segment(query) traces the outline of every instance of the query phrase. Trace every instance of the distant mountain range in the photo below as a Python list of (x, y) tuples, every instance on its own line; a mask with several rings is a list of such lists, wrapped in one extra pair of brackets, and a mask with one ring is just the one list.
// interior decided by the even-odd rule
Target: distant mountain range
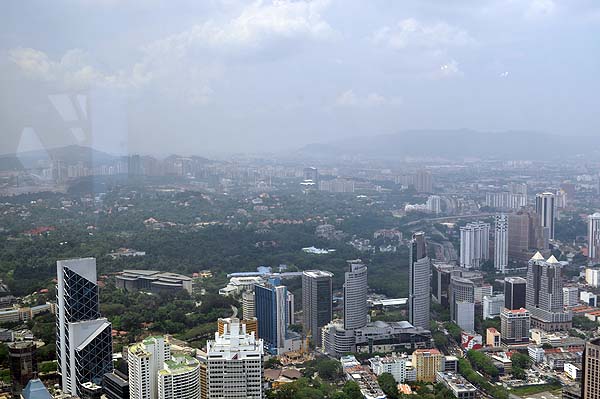
[(485, 132), (469, 130), (408, 130), (393, 134), (338, 140), (333, 142), (309, 144), (298, 151), (296, 155), (317, 158), (355, 156), (369, 158), (402, 158), (406, 157), (458, 159), (473, 158), (511, 160), (531, 160), (572, 158), (578, 156), (591, 156), (600, 154), (600, 137), (582, 136), (560, 136), (535, 132), (516, 131), (496, 132)]
[(10, 154), (0, 155), (0, 170), (19, 170), (33, 168), (39, 165), (39, 161), (46, 161), (59, 160), (65, 162), (65, 164), (76, 164), (81, 161), (86, 165), (98, 165), (108, 163), (114, 161), (117, 157), (89, 147), (74, 145), (69, 146), (53, 148), (46, 150), (40, 150), (23, 152), (18, 154)]

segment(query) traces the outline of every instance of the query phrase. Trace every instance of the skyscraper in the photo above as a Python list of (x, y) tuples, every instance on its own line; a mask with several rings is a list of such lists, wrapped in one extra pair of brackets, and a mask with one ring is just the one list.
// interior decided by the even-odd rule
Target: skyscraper
[(321, 329), (332, 320), (332, 273), (318, 270), (303, 271), (302, 282), (302, 296), (303, 322), (305, 334), (311, 334), (313, 341), (317, 346), (321, 344)]
[[(465, 324), (466, 322), (465, 316), (467, 311), (468, 311), (466, 303), (472, 304), (474, 310), (475, 296), (475, 286), (474, 282), (466, 278), (455, 275), (451, 277), (449, 292), (450, 316), (452, 321), (458, 324), (459, 315), (462, 319), (461, 323)], [(463, 312), (460, 316), (459, 314), (459, 306), (460, 306)], [(474, 317), (474, 313), (470, 314)]]
[(525, 308), (526, 304), (526, 290), (527, 282), (524, 278), (518, 277), (507, 277), (504, 281), (504, 291), (505, 303), (504, 307), (510, 310), (516, 310), (521, 308)]
[(207, 341), (207, 352), (204, 360), (206, 367), (206, 386), (202, 390), (207, 392), (207, 397), (213, 399), (263, 399), (263, 341), (255, 338), (254, 334), (247, 334), (244, 326), (238, 323), (232, 322), (231, 326), (226, 326), (226, 330), (223, 335), (215, 334), (215, 339)]
[(556, 209), (555, 204), (555, 195), (550, 192), (544, 192), (536, 195), (536, 212), (540, 218), (540, 224), (544, 230), (544, 236), (549, 240), (554, 240), (554, 234), (555, 212)]
[(488, 223), (480, 222), (473, 222), (475, 223), (470, 223), (460, 229), (460, 266), (466, 268), (480, 268), (483, 263), (487, 260), (489, 260), (489, 240), (490, 226)]
[(563, 299), (562, 266), (552, 255), (548, 260), (544, 260), (543, 256), (538, 252), (529, 262), (527, 277), (526, 300), (526, 308), (531, 314), (532, 322), (532, 326), (547, 331), (556, 331), (569, 329), (572, 325), (572, 313), (563, 311)]
[(8, 344), (9, 363), (12, 388), (12, 393), (16, 397), (27, 384), (29, 380), (36, 378), (38, 370), (37, 366), (36, 345), (33, 341), (17, 341)]
[(268, 346), (270, 351), (275, 354), (285, 347), (285, 340), (290, 317), (289, 312), (287, 287), (282, 286), (279, 279), (270, 279), (268, 283), (264, 285), (255, 285), (255, 311), (258, 322), (258, 327), (259, 337), (263, 339)]
[(344, 295), (344, 330), (352, 330), (363, 327), (367, 324), (368, 319), (367, 294), (368, 289), (367, 276), (367, 268), (360, 259), (348, 261), (349, 271), (345, 272)]
[(433, 193), (433, 181), (431, 173), (426, 170), (422, 169), (417, 172), (415, 178), (415, 188), (417, 192), (424, 193)]
[(410, 244), (409, 261), (409, 321), (413, 326), (428, 329), (430, 328), (430, 305), (431, 297), (430, 274), (430, 260), (427, 254), (427, 248), (425, 235), (422, 231), (414, 234)]
[(596, 263), (600, 262), (600, 213), (595, 213), (592, 215), (588, 216), (588, 256), (590, 263)]
[(508, 265), (508, 218), (505, 214), (496, 216), (495, 221), (494, 257), (494, 266), (496, 270), (504, 274)]
[(540, 250), (544, 250), (548, 248), (548, 240), (544, 238), (544, 230), (541, 225), (540, 218), (536, 213), (527, 210), (523, 210), (513, 214), (508, 215), (508, 249), (509, 259), (517, 261), (527, 262), (535, 251)]
[(582, 386), (581, 399), (600, 399), (600, 338), (597, 338), (586, 343), (582, 361)]
[(96, 260), (91, 258), (57, 261), (57, 312), (56, 316), (57, 332), (57, 340), (56, 345), (58, 364), (58, 370), (61, 374), (63, 391), (72, 395), (79, 395), (83, 384), (89, 382), (101, 385), (104, 374), (111, 372), (113, 368), (112, 359), (112, 334), (111, 325), (106, 318), (101, 318), (99, 310), (98, 288), (96, 278)]
[(143, 341), (135, 344), (129, 347), (127, 359), (128, 364), (130, 399), (158, 399), (158, 394), (157, 375), (158, 371), (162, 369), (165, 361), (171, 359), (170, 344), (162, 337), (149, 337)]

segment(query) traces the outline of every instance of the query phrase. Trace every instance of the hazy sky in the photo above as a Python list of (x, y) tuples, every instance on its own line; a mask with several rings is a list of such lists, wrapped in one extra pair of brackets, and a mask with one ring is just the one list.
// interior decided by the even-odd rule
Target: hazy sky
[[(600, 82), (600, 1), (594, 0), (335, 0), (293, 1), (183, 0), (178, 1), (124, 0), (5, 1), (0, 7), (0, 150), (15, 146), (24, 128), (34, 124), (34, 132), (47, 146), (82, 140), (75, 130), (59, 135), (56, 121), (48, 124), (41, 105), (51, 93), (53, 107), (62, 108), (59, 94), (82, 90), (88, 97), (70, 97), (81, 109), (72, 119), (91, 117), (92, 143), (105, 150), (159, 153), (178, 152), (182, 154), (243, 151), (266, 151), (360, 135), (373, 135), (415, 128), (469, 128), (487, 130), (513, 129), (600, 136), (599, 104)], [(89, 100), (89, 116), (84, 105)]]

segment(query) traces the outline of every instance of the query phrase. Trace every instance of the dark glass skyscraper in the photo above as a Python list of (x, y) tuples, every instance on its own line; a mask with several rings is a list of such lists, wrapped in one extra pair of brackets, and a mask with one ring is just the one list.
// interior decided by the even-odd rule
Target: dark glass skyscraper
[(527, 282), (524, 278), (518, 277), (506, 277), (504, 284), (505, 308), (512, 310), (516, 310), (526, 307), (526, 288)]
[(332, 320), (332, 273), (318, 270), (303, 271), (302, 282), (302, 300), (304, 333), (312, 335), (313, 342), (319, 347), (321, 343), (321, 328), (327, 324)]

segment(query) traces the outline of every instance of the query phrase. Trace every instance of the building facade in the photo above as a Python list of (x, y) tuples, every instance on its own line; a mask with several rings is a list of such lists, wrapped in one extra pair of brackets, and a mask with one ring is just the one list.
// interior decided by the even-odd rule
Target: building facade
[(531, 322), (531, 317), (529, 311), (526, 309), (522, 308), (517, 310), (503, 309), (503, 310), (500, 316), (501, 320), (501, 334), (502, 342), (509, 345), (516, 344), (525, 344), (529, 342), (529, 334)]
[(430, 328), (430, 313), (431, 291), (430, 277), (431, 263), (427, 253), (427, 248), (425, 236), (423, 232), (419, 232), (414, 234), (410, 244), (409, 261), (409, 321), (413, 326), (428, 329)]
[(505, 273), (508, 266), (508, 217), (505, 215), (498, 215), (495, 219), (494, 255), (494, 269), (503, 274)]
[(570, 311), (564, 311), (563, 306), (563, 299), (562, 266), (552, 255), (548, 260), (544, 260), (543, 256), (538, 252), (530, 261), (528, 266), (526, 296), (526, 308), (531, 314), (531, 323), (534, 328), (539, 328), (546, 331), (557, 331), (570, 329), (572, 325), (572, 315)]
[(588, 258), (590, 263), (594, 264), (600, 262), (600, 213), (595, 213), (592, 215), (588, 216)]
[(514, 310), (526, 307), (526, 292), (527, 280), (523, 278), (519, 277), (507, 277), (504, 281), (504, 291), (505, 303), (504, 307)]
[(548, 240), (554, 240), (555, 222), (555, 211), (556, 213), (555, 195), (550, 192), (536, 194), (536, 205), (535, 210), (539, 217), (540, 224), (544, 230), (544, 238)]
[(188, 355), (174, 356), (169, 360), (166, 360), (162, 368), (158, 373), (158, 399), (200, 399), (200, 364), (198, 360)]
[(412, 363), (417, 372), (417, 381), (422, 382), (436, 382), (436, 373), (443, 371), (444, 365), (444, 357), (440, 351), (436, 349), (418, 349), (413, 352), (412, 357)]
[(263, 340), (255, 338), (254, 334), (248, 334), (243, 325), (233, 322), (230, 329), (226, 328), (224, 334), (215, 333), (215, 339), (207, 342), (206, 356), (202, 359), (205, 364), (205, 376), (206, 386), (202, 388), (210, 399), (263, 399)]
[(344, 293), (344, 330), (351, 330), (366, 326), (368, 320), (367, 293), (368, 289), (367, 276), (367, 267), (359, 260), (348, 261), (350, 271), (345, 272)]
[(143, 341), (135, 344), (129, 347), (127, 359), (128, 365), (129, 381), (130, 399), (158, 399), (157, 373), (162, 369), (165, 362), (171, 358), (170, 345), (163, 337), (149, 337)]
[(600, 339), (596, 339), (586, 343), (582, 363), (582, 386), (581, 399), (600, 399)]
[(489, 246), (490, 226), (488, 223), (480, 222), (473, 222), (475, 223), (470, 223), (460, 229), (460, 266), (467, 269), (480, 268), (483, 263), (489, 259)]
[(332, 320), (332, 280), (333, 274), (329, 272), (317, 270), (311, 270), (309, 271), (304, 271), (302, 277), (302, 298), (303, 320), (304, 333), (312, 336), (313, 342), (321, 343), (321, 329)]
[(105, 374), (111, 372), (113, 368), (112, 357), (112, 330), (111, 325), (106, 318), (102, 318), (99, 311), (99, 297), (96, 276), (96, 260), (90, 258), (57, 261), (57, 311), (56, 315), (57, 333), (56, 345), (58, 364), (58, 370), (61, 375), (61, 384), (64, 392), (75, 396), (80, 394), (81, 388), (85, 383), (92, 383), (100, 385)]

